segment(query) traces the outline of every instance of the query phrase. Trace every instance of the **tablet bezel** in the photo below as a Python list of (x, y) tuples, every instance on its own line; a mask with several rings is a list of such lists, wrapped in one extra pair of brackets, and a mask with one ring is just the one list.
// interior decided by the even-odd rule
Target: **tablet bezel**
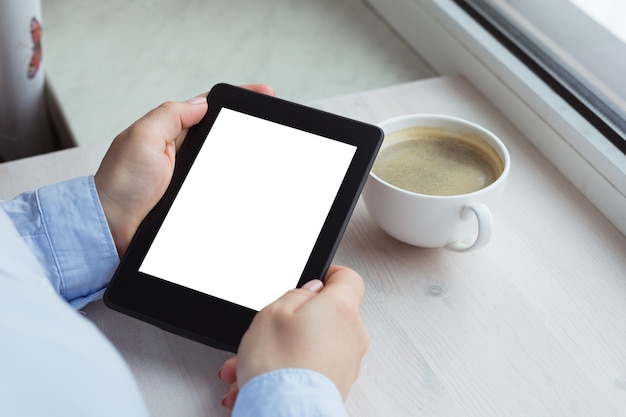
[[(378, 127), (270, 96), (226, 84), (216, 84), (207, 96), (208, 111), (201, 121), (190, 129), (184, 142), (176, 157), (176, 164), (171, 182), (163, 197), (142, 222), (118, 267), (104, 295), (104, 302), (110, 308), (152, 324), (163, 329), (217, 348), (235, 352), (256, 311), (168, 281), (140, 272), (139, 268), (152, 243), (221, 109), (226, 108), (355, 146), (356, 150), (301, 276), (294, 278), (294, 287), (299, 287), (310, 280), (324, 276), (332, 260), (383, 139), (383, 133)], [(319, 167), (323, 170), (323, 160)]]

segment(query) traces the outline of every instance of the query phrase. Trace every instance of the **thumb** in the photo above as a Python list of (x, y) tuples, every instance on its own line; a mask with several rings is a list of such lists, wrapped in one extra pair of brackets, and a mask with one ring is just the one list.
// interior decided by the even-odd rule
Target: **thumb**
[(153, 137), (159, 137), (167, 143), (174, 142), (177, 151), (184, 140), (188, 129), (199, 122), (206, 113), (208, 106), (206, 101), (206, 97), (198, 96), (184, 102), (167, 101), (150, 111), (143, 117), (136, 122), (131, 127), (134, 131), (138, 130), (149, 136), (157, 134)]
[(185, 129), (198, 123), (206, 113), (208, 106), (207, 97), (207, 93), (191, 98), (182, 103), (180, 115), (181, 117), (181, 123)]
[(324, 282), (318, 279), (314, 279), (309, 281), (302, 286), (302, 288), (310, 291), (315, 293), (319, 293), (324, 287)]
[(287, 292), (281, 297), (269, 306), (268, 307), (281, 309), (281, 310), (289, 312), (294, 312), (310, 300), (323, 289), (324, 285), (322, 281), (315, 279), (307, 282), (303, 287), (291, 290)]

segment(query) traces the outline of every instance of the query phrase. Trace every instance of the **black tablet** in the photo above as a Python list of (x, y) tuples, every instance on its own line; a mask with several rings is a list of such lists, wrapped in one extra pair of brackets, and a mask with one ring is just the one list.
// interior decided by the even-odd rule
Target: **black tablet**
[(330, 264), (382, 141), (383, 134), (378, 127), (226, 84), (217, 84), (208, 95), (208, 112), (198, 125), (191, 128), (177, 156), (173, 177), (165, 195), (145, 219), (136, 233), (105, 294), (104, 301), (108, 307), (145, 321), (169, 331), (221, 349), (235, 351), (256, 312), (277, 299), (285, 292), (315, 278), (323, 278)]

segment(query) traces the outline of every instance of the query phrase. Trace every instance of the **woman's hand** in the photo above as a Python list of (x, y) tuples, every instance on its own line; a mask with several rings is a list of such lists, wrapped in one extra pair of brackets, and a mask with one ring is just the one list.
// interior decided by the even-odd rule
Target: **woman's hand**
[(359, 310), (364, 293), (363, 279), (354, 271), (340, 266), (331, 266), (323, 284), (319, 281), (312, 281), (302, 288), (292, 290), (258, 313), (242, 340), (237, 357), (227, 360), (219, 372), (219, 377), (232, 386), (221, 403), (228, 408), (232, 408), (239, 390), (247, 382), (257, 376), (269, 371), (286, 368), (305, 368), (321, 373), (334, 382), (344, 399), (359, 374), (361, 361), (369, 345), (369, 335), (361, 319)]
[[(176, 152), (180, 149), (189, 128), (198, 123), (207, 111), (206, 94), (183, 102), (167, 102), (152, 110), (116, 137), (107, 152), (95, 176), (95, 183), (102, 206), (120, 257), (124, 254), (139, 225), (163, 195), (169, 185), (174, 169)], [(248, 85), (243, 87), (262, 93), (273, 95), (273, 89), (264, 85)]]

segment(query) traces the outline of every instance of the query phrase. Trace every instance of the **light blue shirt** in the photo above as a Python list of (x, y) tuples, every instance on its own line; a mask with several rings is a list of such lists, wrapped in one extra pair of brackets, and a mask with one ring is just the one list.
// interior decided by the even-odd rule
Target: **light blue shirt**
[[(0, 416), (148, 416), (139, 391), (128, 367), (113, 346), (94, 325), (74, 310), (101, 296), (119, 262), (118, 256), (95, 187), (92, 176), (78, 178), (22, 194), (13, 200), (0, 202), (0, 267)], [(347, 416), (340, 394), (334, 384), (323, 375), (304, 369), (283, 369), (258, 376), (242, 387), (232, 416)]]

